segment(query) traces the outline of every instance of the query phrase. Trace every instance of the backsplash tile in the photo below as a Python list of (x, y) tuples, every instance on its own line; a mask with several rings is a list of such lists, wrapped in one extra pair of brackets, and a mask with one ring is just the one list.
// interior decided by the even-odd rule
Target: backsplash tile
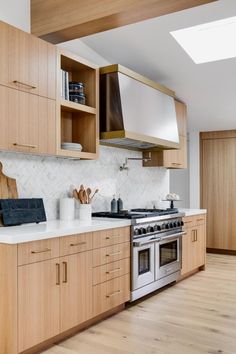
[(123, 200), (125, 209), (140, 207), (152, 207), (154, 202), (156, 206), (166, 207), (166, 202), (158, 202), (169, 192), (169, 172), (163, 168), (142, 168), (142, 161), (128, 161), (129, 171), (119, 171), (119, 166), (124, 163), (126, 157), (141, 157), (141, 152), (102, 146), (100, 148), (100, 158), (95, 161), (82, 161), (51, 157), (36, 156), (5, 152), (0, 152), (0, 160), (3, 164), (3, 169), (5, 173), (11, 177), (16, 178), (19, 196), (23, 198), (43, 197), (48, 220), (58, 218), (58, 208), (60, 196), (68, 192), (70, 185), (73, 185), (77, 187), (81, 184), (94, 188), (99, 188), (99, 192), (95, 199), (92, 206), (94, 211), (110, 210), (110, 202), (114, 193), (118, 198), (119, 194)]

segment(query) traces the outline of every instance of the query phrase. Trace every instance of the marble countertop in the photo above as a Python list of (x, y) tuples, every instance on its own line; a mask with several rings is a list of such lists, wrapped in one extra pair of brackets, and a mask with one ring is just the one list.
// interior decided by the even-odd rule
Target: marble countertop
[(76, 220), (67, 222), (67, 221), (56, 220), (44, 222), (39, 224), (27, 224), (18, 226), (6, 227), (0, 227), (0, 243), (9, 244), (15, 244), (45, 239), (89, 232), (91, 232), (108, 229), (128, 226), (132, 225), (130, 220), (93, 218), (91, 223), (87, 224), (80, 222), (82, 221)]
[(195, 215), (206, 214), (207, 212), (207, 210), (205, 209), (191, 209), (183, 208), (179, 208), (179, 211), (185, 213), (185, 216), (191, 216)]

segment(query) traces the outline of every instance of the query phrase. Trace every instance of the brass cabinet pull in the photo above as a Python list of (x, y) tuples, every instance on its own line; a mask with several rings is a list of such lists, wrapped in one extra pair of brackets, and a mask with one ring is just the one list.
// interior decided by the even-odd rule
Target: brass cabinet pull
[(123, 290), (119, 290), (117, 291), (116, 291), (113, 293), (109, 295), (106, 295), (107, 298), (110, 298), (115, 296), (123, 292), (121, 291)]
[(13, 83), (16, 84), (22, 85), (28, 87), (32, 89), (36, 89), (38, 87), (30, 84), (29, 84), (16, 80), (14, 80)]
[(172, 162), (172, 165), (175, 165), (180, 166), (182, 164), (180, 163), (176, 163)]
[(113, 235), (115, 236), (110, 236), (112, 237), (108, 236), (107, 235), (106, 240), (110, 240), (111, 239), (120, 237), (120, 235)]
[(116, 268), (116, 269), (109, 271), (106, 272), (106, 274), (111, 274), (121, 270), (121, 268)]
[(30, 144), (23, 144), (17, 143), (13, 143), (14, 146), (24, 147), (33, 148), (37, 148), (38, 146)]
[(195, 239), (196, 243), (198, 239), (197, 233), (197, 230), (195, 230)]
[(106, 257), (118, 255), (122, 253), (123, 252), (119, 251), (111, 254), (106, 254)]
[(196, 220), (198, 221), (204, 221), (206, 219), (201, 218), (199, 219)]
[(184, 221), (184, 224), (191, 223), (192, 223), (192, 219), (191, 221)]
[(56, 263), (56, 285), (60, 285), (60, 264), (58, 263)]
[(46, 249), (35, 251), (31, 251), (32, 254), (37, 254), (49, 252), (52, 250), (50, 248), (46, 248)]
[(63, 266), (63, 283), (67, 283), (68, 278), (67, 273), (68, 273), (67, 270), (67, 262), (62, 262)]
[(71, 243), (70, 246), (73, 247), (77, 246), (84, 245), (87, 243), (85, 242), (80, 242), (76, 243)]
[(192, 230), (191, 233), (192, 238), (192, 242), (195, 242), (195, 230)]

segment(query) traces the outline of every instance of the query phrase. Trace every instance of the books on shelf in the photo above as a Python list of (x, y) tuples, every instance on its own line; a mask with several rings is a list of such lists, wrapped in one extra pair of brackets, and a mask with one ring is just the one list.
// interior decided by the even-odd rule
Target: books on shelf
[(61, 69), (61, 97), (66, 100), (69, 100), (69, 74), (68, 72)]

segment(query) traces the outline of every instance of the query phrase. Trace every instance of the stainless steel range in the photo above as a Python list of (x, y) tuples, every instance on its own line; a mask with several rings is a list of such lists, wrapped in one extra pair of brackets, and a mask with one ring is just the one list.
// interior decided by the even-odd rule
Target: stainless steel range
[(168, 209), (164, 210), (152, 209), (133, 209), (128, 212), (114, 213), (106, 212), (94, 213), (93, 216), (119, 218), (126, 218), (131, 219), (131, 299), (133, 301), (166, 285), (177, 280), (180, 276), (182, 257), (182, 235), (184, 235), (182, 218), (184, 214), (178, 212), (178, 209)]

